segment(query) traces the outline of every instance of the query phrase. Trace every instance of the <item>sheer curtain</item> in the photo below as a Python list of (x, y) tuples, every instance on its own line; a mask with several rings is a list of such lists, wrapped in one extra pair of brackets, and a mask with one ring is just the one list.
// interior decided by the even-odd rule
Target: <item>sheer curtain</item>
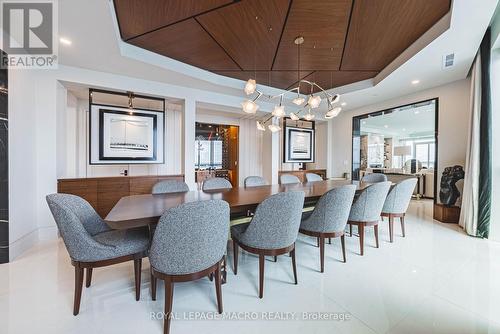
[(467, 150), (462, 204), (459, 224), (469, 235), (477, 236), (478, 211), (479, 185), (480, 141), (480, 124), (481, 102), (481, 71), (480, 52), (478, 52), (473, 65), (471, 79), (471, 100), (470, 104), (471, 112), (471, 117), (469, 123), (469, 129)]

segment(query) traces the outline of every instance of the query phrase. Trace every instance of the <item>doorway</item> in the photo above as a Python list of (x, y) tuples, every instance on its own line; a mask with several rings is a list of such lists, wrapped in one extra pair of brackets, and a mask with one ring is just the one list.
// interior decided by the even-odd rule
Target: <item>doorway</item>
[(195, 139), (195, 178), (199, 188), (205, 179), (215, 177), (227, 178), (235, 188), (239, 186), (239, 168), (238, 164), (239, 156), (239, 127), (231, 125), (212, 124), (196, 122)]

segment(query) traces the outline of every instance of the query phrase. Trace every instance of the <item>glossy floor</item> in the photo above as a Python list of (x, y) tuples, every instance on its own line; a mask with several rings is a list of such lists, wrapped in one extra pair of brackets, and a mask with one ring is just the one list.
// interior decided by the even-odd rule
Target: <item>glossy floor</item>
[[(299, 285), (294, 285), (290, 257), (280, 256), (277, 263), (266, 261), (266, 267), (264, 299), (258, 299), (258, 260), (255, 256), (243, 253), (240, 257), (239, 273), (236, 277), (229, 268), (227, 284), (223, 286), (223, 298), (226, 320), (212, 319), (216, 314), (215, 290), (212, 282), (207, 279), (176, 285), (174, 293), (174, 319), (171, 326), (172, 333), (409, 333), (500, 333), (500, 244), (466, 236), (457, 226), (437, 223), (432, 220), (432, 203), (428, 201), (414, 201), (411, 206), (407, 221), (407, 237), (402, 238), (397, 224), (394, 244), (388, 242), (387, 223), (381, 225), (381, 244), (379, 249), (374, 248), (373, 231), (367, 231), (365, 256), (359, 256), (358, 237), (347, 238), (347, 264), (341, 263), (340, 240), (334, 240), (332, 245), (327, 245), (325, 273), (319, 273), (319, 251), (313, 238), (300, 236), (297, 245)], [(149, 293), (149, 265), (146, 260), (143, 266), (141, 300), (136, 303), (134, 296), (132, 263), (94, 270), (92, 287), (84, 289), (80, 314), (76, 318), (72, 314), (73, 286), (73, 270), (62, 241), (51, 241), (42, 243), (12, 263), (0, 266), (0, 333), (162, 333), (162, 321), (158, 320), (163, 310), (163, 285), (159, 284), (157, 301), (151, 301)], [(328, 319), (317, 320), (320, 315)]]

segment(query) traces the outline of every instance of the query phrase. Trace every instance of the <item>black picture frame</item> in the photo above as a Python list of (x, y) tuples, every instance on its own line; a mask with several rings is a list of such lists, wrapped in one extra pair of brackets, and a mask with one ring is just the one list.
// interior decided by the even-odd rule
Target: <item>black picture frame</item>
[[(293, 121), (289, 118), (284, 118), (283, 121), (284, 134), (283, 143), (283, 163), (315, 163), (315, 140), (316, 142), (315, 121)], [(298, 158), (293, 158), (292, 149), (292, 143), (290, 139), (293, 132), (298, 133), (310, 133), (309, 152), (308, 159)], [(293, 122), (295, 126), (286, 125), (290, 122), (291, 123)]]
[[(96, 136), (95, 131), (92, 125), (95, 121), (93, 115), (93, 107), (97, 107), (109, 110), (110, 108), (130, 111), (124, 105), (116, 105), (104, 103), (96, 103), (93, 98), (93, 93), (123, 96), (128, 97), (131, 92), (126, 92), (112, 91), (94, 88), (89, 88), (89, 94), (88, 147), (88, 165), (116, 165), (139, 164), (165, 164), (166, 147), (165, 142), (166, 135), (165, 130), (165, 99), (161, 98), (137, 94), (133, 94), (133, 98), (138, 98), (161, 102), (161, 109), (150, 109), (133, 107), (133, 112), (137, 115), (145, 113), (154, 113), (161, 116), (162, 121), (160, 125), (157, 117), (156, 122), (154, 136), (154, 141), (156, 145), (154, 149), (154, 158), (140, 158), (132, 159), (130, 158), (122, 159), (114, 157), (104, 159), (100, 159), (102, 150), (102, 137), (101, 132), (102, 127), (99, 126), (101, 114), (94, 116), (98, 118), (96, 126), (98, 127)], [(163, 142), (161, 146), (159, 142), (160, 137)], [(161, 136), (157, 132), (161, 130)], [(94, 146), (97, 141), (97, 147)], [(161, 159), (157, 160), (160, 155)]]
[(124, 111), (105, 109), (99, 109), (99, 160), (106, 161), (121, 161), (125, 160), (138, 161), (157, 161), (157, 151), (158, 147), (157, 138), (158, 137), (157, 130), (157, 115), (153, 114), (140, 113), (134, 112), (134, 116), (149, 117), (153, 119), (153, 157), (108, 157), (104, 156), (104, 129), (103, 125), (104, 121), (104, 113), (122, 115), (128, 115), (128, 113)]

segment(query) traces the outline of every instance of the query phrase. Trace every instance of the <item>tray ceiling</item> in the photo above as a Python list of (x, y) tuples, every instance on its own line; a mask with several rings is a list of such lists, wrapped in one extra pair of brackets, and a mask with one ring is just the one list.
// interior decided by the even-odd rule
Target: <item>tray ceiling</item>
[[(291, 87), (300, 79), (313, 80), (326, 89), (372, 78), (399, 55), (450, 10), (450, 0), (246, 0), (237, 1), (216, 0), (113, 0), (122, 39), (126, 42), (168, 57), (223, 75), (243, 80), (256, 77), (258, 83), (284, 89)], [(300, 74), (297, 73), (298, 64), (297, 47), (293, 41), (299, 35), (305, 38), (300, 55)]]

